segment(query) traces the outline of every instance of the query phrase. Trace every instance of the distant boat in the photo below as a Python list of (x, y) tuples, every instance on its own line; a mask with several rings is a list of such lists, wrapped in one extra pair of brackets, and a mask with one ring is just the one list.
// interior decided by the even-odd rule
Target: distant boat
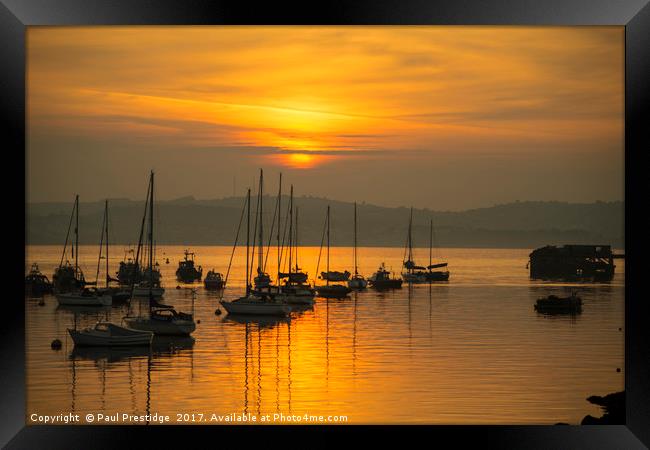
[(430, 282), (441, 281), (448, 281), (450, 274), (448, 270), (433, 270), (435, 269), (446, 268), (448, 265), (448, 263), (444, 262), (434, 264), (432, 260), (433, 239), (434, 233), (433, 223), (433, 219), (430, 219), (430, 229), (429, 262), (425, 276), (426, 280)]
[(263, 170), (260, 169), (259, 187), (258, 194), (258, 204), (256, 222), (259, 234), (258, 239), (258, 265), (256, 271), (257, 275), (253, 279), (255, 291), (256, 290), (268, 288), (271, 284), (271, 279), (269, 274), (264, 271), (265, 266), (264, 257), (264, 245), (263, 241), (264, 237), (263, 232)]
[(222, 274), (217, 272), (213, 270), (215, 269), (209, 271), (204, 279), (204, 285), (205, 289), (210, 290), (219, 290), (225, 288), (225, 281)]
[[(220, 303), (229, 314), (260, 315), (276, 315), (285, 316), (290, 314), (291, 308), (287, 303), (265, 293), (254, 292), (250, 284), (252, 272), (250, 265), (250, 189), (248, 189), (246, 205), (247, 211), (247, 230), (246, 255), (246, 286), (245, 295), (229, 302), (220, 300)], [(236, 239), (235, 245), (238, 243)]]
[(185, 283), (192, 283), (195, 281), (200, 281), (202, 277), (202, 269), (200, 265), (197, 270), (194, 259), (195, 254), (186, 249), (184, 252), (184, 260), (179, 261), (179, 265), (176, 273), (177, 281)]
[(354, 206), (354, 244), (353, 248), (354, 270), (354, 274), (348, 282), (348, 287), (354, 290), (366, 289), (368, 282), (364, 277), (358, 273), (358, 263), (357, 259), (358, 255), (357, 246), (357, 205), (355, 201)]
[(49, 280), (47, 276), (40, 272), (39, 268), (37, 263), (33, 263), (30, 272), (25, 278), (25, 283), (26, 293), (35, 296), (41, 296), (45, 294), (49, 294), (53, 292), (53, 284)]
[(574, 291), (569, 297), (559, 297), (555, 295), (549, 295), (548, 297), (537, 299), (535, 306), (535, 310), (542, 313), (580, 313), (582, 310), (582, 302), (581, 298), (577, 296)]
[(382, 263), (378, 270), (368, 279), (370, 286), (378, 290), (389, 289), (396, 289), (402, 287), (402, 279), (391, 277), (391, 273), (385, 269), (385, 265), (386, 264)]
[(141, 331), (119, 326), (108, 322), (98, 322), (94, 328), (88, 328), (81, 330), (67, 329), (76, 347), (77, 346), (100, 346), (104, 347), (123, 346), (147, 346), (151, 344), (154, 334), (149, 331)]
[[(65, 241), (60, 263), (52, 277), (55, 293), (68, 293), (73, 291), (82, 289), (87, 284), (83, 273), (78, 264), (79, 225), (79, 196), (76, 194)], [(74, 265), (69, 262), (66, 258), (68, 243), (73, 222), (73, 218), (75, 222), (74, 232), (75, 238), (74, 244), (70, 244), (72, 256), (74, 259)]]
[(447, 263), (432, 264), (433, 233), (433, 220), (430, 221), (430, 234), (429, 257), (429, 265), (426, 267), (417, 265), (414, 261), (413, 256), (413, 241), (412, 236), (413, 214), (413, 208), (411, 208), (408, 229), (406, 250), (407, 252), (407, 257), (403, 263), (403, 267), (407, 270), (402, 275), (403, 280), (409, 283), (424, 283), (436, 281), (447, 281), (449, 277), (449, 271), (432, 270), (439, 268), (447, 267)]
[(72, 306), (108, 306), (112, 305), (112, 296), (95, 288), (85, 288), (72, 292), (55, 294), (59, 305)]
[[(131, 297), (131, 290), (124, 286), (110, 286), (111, 282), (119, 282), (119, 280), (111, 277), (109, 268), (110, 264), (109, 253), (109, 227), (108, 204), (108, 200), (106, 200), (105, 205), (102, 231), (102, 235), (100, 239), (100, 247), (95, 285), (98, 287), (98, 291), (104, 294), (110, 295), (114, 303), (129, 301)], [(106, 275), (105, 282), (106, 284), (104, 288), (99, 289), (99, 280), (100, 268), (102, 259), (105, 259), (105, 267)]]
[(133, 256), (134, 250), (130, 247), (125, 253), (124, 259), (119, 264), (119, 268), (116, 274), (118, 282), (122, 285), (127, 286), (140, 282), (144, 279), (144, 275), (137, 261), (134, 261)]
[[(326, 271), (321, 273), (321, 278), (325, 280), (326, 284), (322, 286), (316, 286), (316, 290), (319, 296), (326, 298), (343, 298), (347, 297), (351, 290), (348, 286), (337, 284), (330, 284), (330, 282), (343, 281), (348, 278), (349, 278), (350, 273), (346, 271), (342, 273), (340, 272), (330, 271), (330, 207), (328, 204), (326, 218), (327, 251), (326, 262)], [(321, 244), (321, 251), (322, 249), (322, 242)], [(347, 278), (345, 277), (347, 273)]]

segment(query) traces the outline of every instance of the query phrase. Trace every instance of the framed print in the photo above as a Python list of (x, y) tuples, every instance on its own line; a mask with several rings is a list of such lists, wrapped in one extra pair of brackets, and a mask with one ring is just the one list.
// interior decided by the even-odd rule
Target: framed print
[[(311, 10), (214, 2), (56, 2), (3, 0), (0, 11), (5, 66), (1, 78), (5, 150), (24, 187), (24, 204), (13, 180), (5, 191), (18, 205), (8, 208), (6, 223), (13, 224), (10, 261), (24, 260), (21, 274), (10, 272), (12, 293), (3, 331), (3, 443), (9, 448), (118, 447), (158, 439), (167, 444), (225, 437), (262, 443), (310, 432), (332, 441), (360, 431), (378, 439), (397, 432), (501, 448), (643, 448), (649, 444), (647, 305), (641, 292), (643, 219), (631, 214), (641, 210), (643, 155), (648, 140), (642, 115), (647, 108), (649, 6), (646, 1), (608, 2), (402, 2), (394, 6), (355, 1), (318, 5)], [(24, 227), (13, 217), (24, 210)]]

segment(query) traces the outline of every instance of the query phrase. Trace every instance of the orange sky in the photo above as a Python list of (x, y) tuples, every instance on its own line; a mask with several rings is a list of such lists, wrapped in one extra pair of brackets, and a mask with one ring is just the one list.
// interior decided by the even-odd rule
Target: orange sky
[(534, 154), (551, 151), (570, 152), (576, 157), (622, 156), (623, 110), (623, 27), (397, 27), (30, 27), (28, 34), (28, 102), (29, 150), (38, 155), (43, 141), (78, 147), (127, 144), (142, 149), (240, 149), (239, 159), (254, 159), (253, 166), (274, 165), (287, 170), (321, 168), (336, 163), (364, 164), (380, 160), (430, 159), (432, 155)]

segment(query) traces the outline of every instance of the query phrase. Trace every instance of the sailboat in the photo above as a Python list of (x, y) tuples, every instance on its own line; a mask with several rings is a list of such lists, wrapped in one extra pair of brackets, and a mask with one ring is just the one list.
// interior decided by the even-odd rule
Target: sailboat
[(430, 221), (430, 235), (429, 258), (429, 264), (427, 267), (427, 271), (425, 275), (426, 280), (430, 282), (439, 281), (448, 281), (449, 277), (449, 270), (433, 270), (443, 268), (448, 266), (448, 263), (444, 262), (433, 264), (432, 259), (433, 237), (433, 218)]
[(279, 288), (279, 299), (287, 303), (295, 305), (314, 305), (315, 290), (307, 283), (308, 278), (308, 274), (301, 270), (298, 263), (298, 252), (299, 248), (298, 237), (298, 208), (295, 209), (295, 223), (294, 219), (293, 194), (293, 186), (291, 186), (288, 218), (289, 222), (288, 263), (289, 268), (288, 273), (282, 273), (278, 268), (278, 285), (281, 279), (286, 278), (286, 281)]
[[(96, 285), (97, 283), (92, 283), (86, 282), (82, 272), (78, 265), (79, 221), (79, 198), (77, 194), (75, 201), (75, 206), (73, 211), (76, 217), (75, 230), (75, 243), (73, 249), (75, 255), (74, 272), (70, 273), (71, 266), (67, 261), (65, 265), (61, 264), (55, 273), (53, 277), (56, 286), (60, 288), (63, 286), (71, 286), (71, 290), (63, 292), (58, 291), (56, 297), (59, 305), (90, 306), (108, 306), (112, 304), (112, 297), (104, 292), (99, 291), (95, 288), (89, 289), (85, 285)], [(64, 248), (64, 256), (67, 245), (68, 236)], [(72, 223), (72, 218), (70, 224)]]
[[(79, 197), (77, 194), (75, 198), (61, 258), (59, 265), (52, 276), (52, 281), (55, 293), (66, 293), (83, 288), (86, 284), (84, 275), (78, 265), (78, 240), (79, 218)], [(73, 257), (75, 261), (74, 266), (66, 258), (69, 239), (73, 221), (76, 217), (76, 222), (74, 230), (75, 238), (75, 243), (70, 245)]]
[(139, 267), (140, 259), (141, 240), (144, 230), (145, 218), (149, 209), (148, 252), (148, 264), (143, 273), (142, 280), (138, 283), (132, 285), (132, 293), (133, 297), (161, 298), (164, 294), (165, 290), (161, 284), (161, 275), (154, 262), (154, 244), (153, 235), (154, 225), (153, 220), (154, 210), (154, 175), (153, 170), (150, 175), (150, 180), (148, 188), (147, 198), (140, 235), (140, 241), (138, 245), (137, 254), (135, 259), (136, 267)]
[[(96, 280), (96, 285), (99, 286), (99, 276), (102, 257), (104, 258), (106, 263), (106, 286), (102, 289), (97, 289), (101, 292), (110, 295), (114, 303), (115, 302), (121, 302), (129, 300), (131, 296), (130, 290), (122, 286), (111, 286), (110, 282), (119, 282), (119, 280), (110, 277), (109, 264), (109, 227), (108, 204), (108, 200), (105, 200), (105, 206), (102, 233), (100, 240), (100, 248), (98, 260)], [(102, 255), (102, 250), (105, 250), (105, 255)]]
[(257, 274), (254, 278), (254, 286), (255, 290), (266, 289), (271, 285), (271, 279), (268, 273), (264, 272), (264, 257), (263, 234), (263, 170), (260, 168), (260, 174), (258, 198), (258, 215), (255, 222), (259, 221), (258, 254), (258, 264), (256, 272)]
[[(163, 288), (159, 284), (159, 280), (157, 286), (154, 276), (155, 271), (153, 263), (153, 232), (154, 174), (152, 170), (150, 177), (148, 197), (149, 220), (148, 241), (149, 246), (148, 253), (148, 272), (149, 279), (133, 287), (134, 295), (138, 287), (142, 293), (148, 289), (149, 305), (149, 316), (128, 316), (124, 318), (126, 324), (133, 329), (152, 332), (156, 335), (189, 335), (197, 328), (192, 314), (185, 313), (177, 311), (171, 306), (158, 303), (155, 298), (157, 296), (155, 291), (157, 287), (161, 297)], [(146, 215), (146, 209), (142, 223), (136, 261), (139, 257)]]
[[(340, 276), (341, 272), (336, 272), (330, 271), (330, 207), (328, 204), (326, 219), (327, 245), (327, 264), (326, 271), (321, 273), (321, 278), (325, 280), (326, 284), (323, 286), (317, 286), (316, 290), (319, 296), (327, 298), (344, 298), (351, 292), (350, 288), (344, 285), (338, 284), (330, 284), (331, 281), (343, 281), (346, 279)], [(344, 273), (350, 274), (346, 270)], [(320, 258), (320, 251), (319, 253), (319, 260)], [(322, 243), (321, 245), (321, 251), (322, 249)]]
[(413, 215), (413, 208), (411, 208), (407, 236), (407, 242), (405, 252), (406, 257), (403, 262), (403, 267), (407, 270), (402, 275), (403, 280), (409, 283), (424, 283), (428, 281), (426, 275), (427, 268), (425, 267), (416, 265), (413, 259), (412, 231)]
[(266, 293), (257, 293), (252, 290), (250, 281), (251, 277), (250, 250), (250, 189), (248, 189), (247, 198), (247, 230), (246, 253), (246, 277), (245, 281), (246, 285), (245, 295), (232, 301), (228, 302), (220, 300), (220, 303), (229, 314), (264, 315), (288, 316), (291, 311), (291, 307), (287, 304)]
[(348, 287), (352, 289), (365, 289), (368, 284), (367, 280), (361, 275), (358, 273), (357, 234), (357, 205), (355, 201), (354, 206), (354, 245), (353, 249), (354, 269), (354, 274), (350, 280), (348, 280)]

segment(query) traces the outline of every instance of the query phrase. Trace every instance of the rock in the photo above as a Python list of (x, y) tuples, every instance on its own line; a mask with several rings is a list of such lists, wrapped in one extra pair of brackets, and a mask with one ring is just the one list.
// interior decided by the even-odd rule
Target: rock
[(586, 399), (591, 403), (602, 407), (604, 412), (603, 416), (599, 418), (596, 418), (590, 415), (584, 417), (581, 423), (582, 425), (601, 424), (625, 424), (625, 391), (620, 391), (622, 392), (612, 393), (603, 397), (599, 396), (591, 396)]

